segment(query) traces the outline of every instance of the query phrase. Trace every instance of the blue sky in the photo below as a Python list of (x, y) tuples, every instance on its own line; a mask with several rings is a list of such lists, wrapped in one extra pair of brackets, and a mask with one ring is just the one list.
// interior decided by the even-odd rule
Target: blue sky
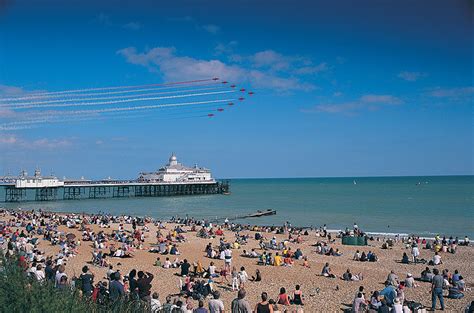
[[(186, 164), (197, 163), (212, 169), (217, 177), (273, 177), (473, 174), (473, 36), (472, 1), (306, 1), (174, 1), (159, 3), (155, 1), (42, 1), (10, 1), (0, 6), (0, 98), (15, 97), (29, 93), (128, 85), (138, 85), (217, 77), (254, 91), (255, 95), (229, 110), (210, 118), (174, 119), (157, 109), (135, 114), (70, 121), (20, 129), (0, 129), (0, 173), (17, 173), (22, 167), (31, 170), (37, 166), (61, 176), (71, 176), (133, 178), (140, 171), (157, 169), (173, 151)], [(0, 108), (0, 124), (5, 125), (25, 118), (25, 111), (14, 112)]]

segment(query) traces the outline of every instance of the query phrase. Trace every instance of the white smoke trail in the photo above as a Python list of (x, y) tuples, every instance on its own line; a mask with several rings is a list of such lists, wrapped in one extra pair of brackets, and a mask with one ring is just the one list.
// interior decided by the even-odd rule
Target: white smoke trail
[[(69, 111), (61, 111), (65, 114), (50, 113), (50, 112), (43, 114), (36, 114), (31, 116), (23, 117), (22, 116), (20, 120), (4, 123), (0, 125), (4, 126), (15, 126), (32, 124), (52, 122), (66, 122), (72, 119), (78, 118), (77, 116), (69, 114)], [(161, 110), (160, 116), (165, 116), (185, 114), (192, 112), (194, 113), (199, 112), (207, 112), (212, 111), (216, 108), (220, 106), (220, 104), (210, 104), (208, 105), (204, 104), (197, 107), (190, 106), (185, 108), (175, 107), (166, 107)], [(126, 111), (124, 112), (117, 112), (95, 113), (96, 112), (82, 114), (80, 117), (89, 118), (95, 118), (99, 116), (104, 116), (104, 118), (123, 115), (129, 116), (131, 113)], [(181, 109), (178, 112), (177, 109)]]
[(237, 91), (233, 89), (231, 90), (221, 91), (201, 93), (196, 93), (180, 95), (165, 96), (159, 97), (142, 97), (129, 99), (125, 99), (106, 101), (89, 102), (71, 103), (59, 103), (55, 104), (35, 105), (30, 105), (14, 106), (16, 105), (5, 106), (5, 108), (16, 110), (45, 108), (48, 107), (69, 107), (88, 106), (92, 106), (114, 104), (118, 104), (143, 101), (158, 100), (173, 99), (190, 97), (194, 97), (210, 95), (214, 95), (232, 93)]
[(90, 110), (85, 110), (69, 111), (69, 113), (74, 114), (93, 113), (91, 112), (98, 113), (116, 112), (127, 111), (144, 110), (161, 108), (170, 107), (177, 107), (202, 104), (218, 103), (222, 103), (227, 102), (234, 101), (237, 99), (221, 99), (219, 100), (196, 101), (194, 102), (175, 103), (165, 104), (153, 105), (149, 105), (130, 107), (119, 107), (102, 109)]
[[(232, 101), (236, 99), (223, 99), (221, 100), (213, 100), (164, 104), (129, 107), (120, 107), (103, 109), (89, 110), (66, 111), (60, 112), (65, 114), (58, 114), (25, 120), (6, 123), (0, 125), (0, 130), (16, 130), (32, 128), (36, 126), (37, 127), (42, 124), (55, 123), (60, 123), (74, 121), (83, 121), (90, 120), (114, 118), (113, 116), (104, 116), (100, 114), (114, 114), (127, 113), (131, 111), (142, 110), (150, 110), (164, 108), (174, 108), (195, 105), (199, 105), (200, 108), (208, 106), (203, 104), (214, 104)], [(180, 112), (184, 114), (189, 112)], [(124, 115), (125, 118), (130, 115)]]
[[(190, 85), (195, 83), (212, 81), (215, 79), (202, 79), (200, 80), (193, 80), (189, 81), (175, 82), (159, 84), (136, 85), (130, 86), (115, 86), (111, 87), (91, 88), (83, 89), (69, 90), (50, 92), (46, 92), (29, 94), (28, 96), (31, 97), (49, 95), (56, 95), (65, 94), (78, 93), (92, 91), (112, 90), (123, 89), (128, 89), (145, 87), (158, 86), (165, 86), (186, 85)], [(2, 99), (5, 100), (10, 100), (16, 98), (11, 98), (9, 99)]]
[(179, 90), (163, 92), (146, 93), (130, 95), (113, 96), (105, 97), (90, 98), (90, 97), (85, 98), (80, 95), (83, 98), (71, 98), (50, 100), (36, 101), (23, 102), (8, 104), (0, 104), (0, 107), (24, 106), (33, 105), (38, 105), (56, 103), (62, 103), (82, 101), (108, 100), (117, 99), (123, 99), (139, 97), (154, 96), (158, 95), (171, 94), (175, 94), (181, 92), (190, 92), (207, 91), (211, 90), (215, 91), (224, 90), (224, 88), (209, 87), (207, 88), (202, 88), (185, 90), (183, 91)]
[(83, 93), (73, 93), (67, 94), (67, 93), (48, 95), (26, 96), (11, 98), (0, 98), (0, 102), (15, 101), (37, 99), (65, 98), (74, 97), (81, 97), (96, 96), (105, 95), (122, 94), (142, 92), (150, 91), (163, 90), (175, 89), (176, 90), (186, 90), (186, 88), (194, 87), (217, 86), (221, 86), (220, 84), (214, 83), (208, 84), (201, 84), (189, 85), (166, 87), (140, 88), (141, 89), (124, 90), (103, 92)]

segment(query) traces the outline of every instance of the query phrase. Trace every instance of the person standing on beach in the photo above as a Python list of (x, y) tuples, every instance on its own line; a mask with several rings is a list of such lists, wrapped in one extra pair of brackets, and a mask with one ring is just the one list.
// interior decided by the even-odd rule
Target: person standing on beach
[(224, 251), (225, 265), (225, 266), (228, 271), (230, 271), (232, 262), (232, 252), (228, 246)]
[(439, 270), (434, 268), (433, 273), (436, 275), (433, 277), (431, 289), (432, 295), (432, 304), (431, 308), (434, 312), (436, 305), (436, 300), (438, 297), (441, 306), (441, 310), (444, 310), (443, 288), (444, 284), (444, 277), (439, 274)]
[(219, 291), (215, 291), (213, 294), (213, 299), (209, 300), (208, 307), (209, 305), (209, 312), (212, 313), (223, 313), (224, 311), (224, 305), (222, 301), (223, 300), (218, 299), (220, 298), (220, 293)]
[(110, 299), (114, 302), (123, 298), (124, 294), (125, 294), (124, 289), (124, 287), (120, 281), (121, 276), (119, 272), (116, 272), (111, 275), (112, 280), (109, 285), (109, 289)]
[(82, 282), (82, 290), (85, 296), (91, 296), (93, 291), (93, 284), (94, 276), (93, 274), (89, 272), (89, 270), (88, 266), (84, 266), (82, 269), (82, 273), (80, 276), (80, 278)]
[(52, 262), (51, 260), (47, 260), (46, 265), (45, 272), (46, 280), (52, 283), (54, 283), (55, 279), (55, 272), (52, 266)]
[(418, 260), (418, 257), (420, 254), (418, 246), (416, 242), (415, 241), (412, 245), (412, 251), (411, 251), (413, 258), (413, 262), (416, 264)]
[(237, 298), (232, 301), (231, 306), (231, 312), (234, 313), (251, 313), (252, 311), (250, 305), (247, 300), (245, 300), (246, 293), (244, 289), (239, 289)]
[(146, 272), (146, 276), (143, 271), (139, 271), (138, 274), (138, 278), (137, 283), (138, 293), (140, 300), (144, 301), (150, 304), (151, 300), (151, 281), (153, 280), (154, 276), (154, 275), (148, 272)]

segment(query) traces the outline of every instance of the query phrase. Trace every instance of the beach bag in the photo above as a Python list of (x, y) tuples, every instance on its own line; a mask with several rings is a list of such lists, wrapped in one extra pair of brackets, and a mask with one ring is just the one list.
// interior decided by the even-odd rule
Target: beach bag
[(416, 313), (417, 312), (423, 308), (423, 305), (421, 303), (413, 301), (405, 301), (405, 304), (411, 311)]

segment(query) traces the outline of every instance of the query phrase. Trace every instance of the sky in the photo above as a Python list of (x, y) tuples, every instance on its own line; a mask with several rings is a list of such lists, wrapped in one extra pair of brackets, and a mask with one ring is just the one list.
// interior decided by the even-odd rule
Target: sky
[[(140, 171), (154, 171), (167, 162), (173, 151), (184, 164), (197, 164), (211, 169), (217, 178), (436, 175), (473, 175), (474, 132), (473, 127), (473, 1), (224, 1), (24, 1), (2, 0), (0, 4), (0, 175), (39, 168), (45, 173), (53, 172), (58, 176), (100, 178), (135, 178)], [(12, 106), (12, 99), (69, 90), (155, 84), (210, 79), (218, 76), (217, 88), (245, 88), (245, 99), (219, 113), (214, 106), (188, 105), (171, 109), (156, 108), (143, 110), (134, 107), (167, 100), (131, 103), (129, 111), (98, 113), (101, 108), (121, 108), (123, 104), (51, 108), (36, 104), (28, 109)], [(237, 93), (199, 96), (219, 101)]]

